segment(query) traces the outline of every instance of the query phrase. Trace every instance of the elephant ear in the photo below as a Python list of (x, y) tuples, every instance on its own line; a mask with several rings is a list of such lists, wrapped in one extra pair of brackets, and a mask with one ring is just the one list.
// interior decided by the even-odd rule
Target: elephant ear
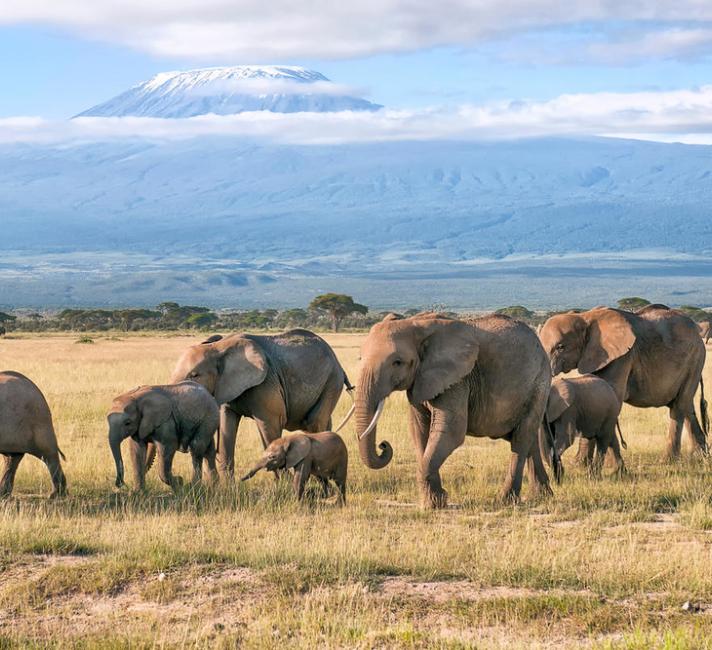
[(564, 412), (573, 404), (574, 396), (572, 387), (568, 381), (564, 380), (554, 382), (551, 387), (547, 405), (547, 417), (550, 422), (558, 420)]
[(587, 374), (595, 372), (606, 366), (616, 359), (626, 354), (635, 344), (636, 337), (631, 325), (624, 315), (615, 310), (608, 309), (594, 311), (589, 319), (585, 344), (577, 368), (580, 374)]
[(291, 469), (304, 460), (309, 454), (311, 450), (312, 441), (307, 437), (303, 435), (299, 435), (292, 438), (287, 446), (286, 459), (286, 469)]
[(223, 352), (219, 362), (218, 373), (214, 397), (219, 404), (231, 402), (247, 390), (261, 383), (266, 377), (268, 370), (268, 362), (263, 352), (258, 344), (248, 338), (236, 338)]
[(147, 438), (172, 416), (172, 403), (170, 398), (163, 393), (153, 390), (149, 390), (142, 396), (138, 398), (138, 411), (140, 415), (140, 420), (138, 428), (139, 439), (143, 440)]
[(471, 372), (477, 360), (479, 348), (474, 327), (461, 321), (438, 318), (427, 318), (423, 328), (426, 335), (420, 347), (420, 361), (411, 391), (411, 398), (414, 403), (421, 403), (433, 399)]

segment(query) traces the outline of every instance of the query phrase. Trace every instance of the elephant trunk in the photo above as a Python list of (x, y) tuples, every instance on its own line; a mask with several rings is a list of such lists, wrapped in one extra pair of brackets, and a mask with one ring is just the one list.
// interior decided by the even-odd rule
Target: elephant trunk
[(239, 480), (245, 481), (250, 479), (258, 472), (265, 467), (266, 463), (266, 459), (262, 459), (246, 474)]
[(115, 485), (119, 488), (124, 485), (124, 466), (120, 446), (124, 437), (122, 432), (116, 427), (111, 427), (109, 435), (109, 442), (115, 463), (116, 467), (116, 478)]
[(355, 401), (356, 430), (359, 440), (359, 451), (362, 462), (370, 469), (382, 469), (390, 463), (393, 455), (393, 449), (388, 441), (382, 441), (379, 445), (380, 455), (376, 449), (377, 422), (383, 408), (384, 398), (377, 401), (374, 397), (373, 383), (368, 381), (361, 381), (357, 390)]

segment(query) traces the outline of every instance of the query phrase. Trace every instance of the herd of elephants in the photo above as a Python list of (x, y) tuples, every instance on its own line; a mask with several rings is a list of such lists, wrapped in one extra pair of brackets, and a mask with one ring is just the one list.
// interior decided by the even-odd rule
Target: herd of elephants
[[(669, 421), (666, 456), (671, 461), (680, 455), (682, 431), (685, 426), (695, 449), (706, 455), (708, 420), (702, 377), (706, 351), (698, 326), (682, 312), (660, 305), (650, 305), (635, 313), (606, 307), (551, 316), (537, 332), (522, 322), (500, 315), (464, 320), (428, 312), (406, 318), (391, 314), (372, 327), (362, 346), (360, 376), (352, 387), (332, 348), (316, 334), (300, 329), (274, 335), (215, 336), (186, 350), (177, 362), (169, 385), (139, 387), (116, 398), (108, 411), (108, 441), (116, 466), (116, 487), (125, 484), (121, 444), (128, 438), (135, 487), (142, 490), (146, 474), (157, 455), (160, 479), (177, 490), (183, 481), (171, 472), (175, 452), (191, 452), (194, 484), (201, 482), (204, 466), (213, 481), (221, 474), (233, 481), (236, 434), (242, 417), (255, 421), (265, 448), (264, 455), (243, 478), (249, 478), (261, 469), (283, 472), (293, 470), (294, 489), (300, 499), (310, 475), (318, 478), (326, 495), (333, 480), (341, 503), (346, 495), (347, 451), (342, 439), (332, 428), (332, 414), (345, 387), (354, 403), (341, 427), (353, 413), (361, 460), (371, 470), (387, 467), (394, 452), (387, 440), (377, 444), (377, 423), (387, 397), (395, 391), (407, 391), (410, 431), (417, 458), (417, 479), (423, 507), (438, 508), (448, 504), (439, 471), (444, 462), (470, 435), (509, 441), (511, 453), (501, 496), (507, 502), (518, 501), (526, 464), (533, 492), (551, 494), (546, 464), (559, 481), (562, 473), (560, 455), (580, 437), (578, 456), (596, 477), (608, 452), (615, 460), (617, 472), (625, 472), (618, 416), (624, 402), (636, 407), (668, 407)], [(0, 495), (11, 495), (17, 466), (26, 452), (43, 460), (51, 473), (54, 497), (67, 493), (51, 412), (39, 388), (20, 373), (4, 372), (0, 374), (0, 453), (5, 457)], [(700, 388), (699, 420), (693, 399)], [(300, 432), (281, 437), (284, 430)], [(576, 369), (578, 375), (560, 377)]]

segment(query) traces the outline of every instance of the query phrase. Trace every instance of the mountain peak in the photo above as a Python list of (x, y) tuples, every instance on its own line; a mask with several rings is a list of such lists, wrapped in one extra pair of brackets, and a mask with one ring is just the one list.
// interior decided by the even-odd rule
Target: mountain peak
[(348, 90), (332, 82), (321, 73), (299, 66), (271, 65), (240, 65), (197, 69), (193, 70), (162, 72), (107, 101), (81, 113), (76, 117), (89, 116), (112, 117), (136, 116), (170, 118), (182, 118), (208, 114), (228, 115), (249, 111), (294, 112), (328, 112), (348, 110), (378, 110), (380, 106), (358, 97), (351, 96)]

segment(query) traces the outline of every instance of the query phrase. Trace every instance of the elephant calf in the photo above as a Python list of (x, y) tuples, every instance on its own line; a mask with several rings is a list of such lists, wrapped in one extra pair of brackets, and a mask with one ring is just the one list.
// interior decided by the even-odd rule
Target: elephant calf
[[(577, 434), (581, 435), (579, 457), (594, 475), (598, 475), (609, 446), (615, 458), (618, 473), (623, 473), (625, 468), (616, 436), (616, 427), (621, 405), (614, 391), (608, 382), (594, 375), (584, 375), (579, 377), (554, 379), (548, 399), (547, 414), (554, 435), (555, 445), (560, 456), (572, 444)], [(597, 453), (594, 461), (594, 451)]]
[(50, 497), (66, 495), (66, 479), (60, 463), (60, 456), (65, 459), (58, 445), (49, 407), (42, 393), (34, 383), (18, 372), (0, 372), (0, 452), (5, 458), (3, 477), (0, 481), (0, 497), (9, 496), (12, 492), (16, 471), (23, 457), (27, 453), (41, 459), (47, 465), (53, 485), (53, 490)]
[(107, 416), (109, 427), (109, 440), (116, 466), (116, 487), (124, 486), (124, 468), (120, 445), (123, 440), (130, 437), (132, 444), (132, 458), (136, 488), (143, 489), (145, 485), (146, 462), (147, 443), (154, 443), (161, 454), (159, 473), (161, 480), (175, 490), (182, 484), (182, 480), (172, 475), (172, 463), (176, 451), (190, 450), (194, 471), (193, 484), (200, 483), (202, 476), (202, 462), (206, 458), (212, 478), (217, 479), (215, 456), (216, 451), (213, 435), (219, 425), (219, 407), (209, 392), (201, 385), (191, 381), (186, 381), (173, 385), (140, 387), (115, 398)]
[(329, 495), (329, 480), (333, 480), (339, 492), (339, 503), (344, 505), (346, 496), (346, 484), (348, 460), (348, 454), (346, 446), (338, 434), (329, 431), (318, 433), (301, 433), (285, 436), (274, 441), (269, 444), (260, 460), (241, 480), (251, 479), (260, 469), (266, 469), (271, 471), (283, 469), (294, 469), (294, 489), (298, 499), (302, 500), (306, 482), (312, 474), (320, 481), (325, 496)]

